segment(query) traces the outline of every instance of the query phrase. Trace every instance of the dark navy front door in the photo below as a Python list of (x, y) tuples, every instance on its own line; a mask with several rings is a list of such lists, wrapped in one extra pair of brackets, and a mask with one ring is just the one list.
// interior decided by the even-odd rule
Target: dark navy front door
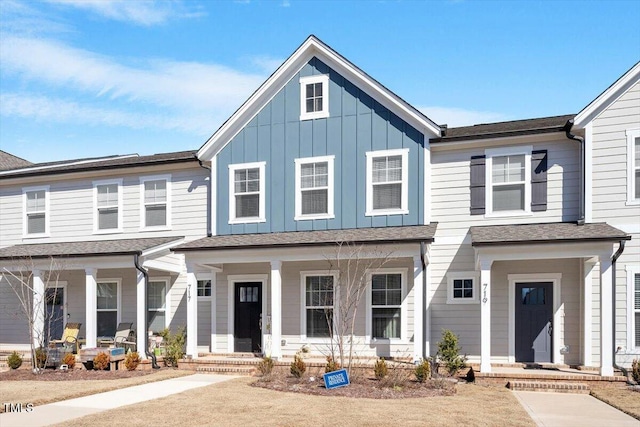
[(549, 282), (541, 283), (516, 283), (515, 320), (515, 356), (517, 362), (534, 362), (539, 363), (552, 362), (552, 345), (553, 297), (553, 284)]
[(64, 328), (64, 288), (60, 287), (46, 288), (45, 299), (45, 341), (47, 342), (52, 339), (60, 339), (62, 336)]
[(262, 307), (261, 282), (237, 282), (235, 285), (235, 309), (234, 332), (234, 351), (239, 352), (261, 352), (261, 323)]

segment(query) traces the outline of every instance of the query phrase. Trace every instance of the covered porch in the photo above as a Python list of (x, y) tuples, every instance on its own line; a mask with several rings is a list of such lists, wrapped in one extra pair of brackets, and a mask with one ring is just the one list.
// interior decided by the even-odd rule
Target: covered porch
[(569, 364), (590, 367), (598, 366), (599, 376), (614, 377), (614, 353), (613, 272), (616, 258), (630, 236), (619, 230), (604, 223), (598, 224), (553, 223), (539, 224), (471, 227), (470, 231), (480, 280), (480, 373), (488, 374), (494, 371), (491, 363), (549, 363), (559, 365)]

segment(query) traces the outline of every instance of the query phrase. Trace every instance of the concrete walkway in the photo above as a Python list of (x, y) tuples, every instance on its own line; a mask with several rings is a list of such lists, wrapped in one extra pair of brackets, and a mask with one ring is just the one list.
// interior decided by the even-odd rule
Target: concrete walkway
[(8, 413), (0, 414), (0, 427), (28, 427), (45, 426), (65, 422), (88, 415), (124, 406), (160, 398), (197, 388), (229, 380), (237, 377), (229, 375), (201, 374), (196, 374), (188, 376), (170, 379), (111, 391), (34, 407), (32, 412)]
[(541, 427), (569, 426), (592, 427), (614, 426), (619, 427), (640, 427), (640, 421), (618, 410), (587, 394), (579, 394), (544, 392), (515, 391), (514, 394), (537, 425)]

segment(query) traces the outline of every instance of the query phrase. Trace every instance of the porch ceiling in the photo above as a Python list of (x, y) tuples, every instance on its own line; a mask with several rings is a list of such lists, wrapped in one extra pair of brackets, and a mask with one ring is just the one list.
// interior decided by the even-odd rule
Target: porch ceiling
[(110, 256), (140, 254), (145, 251), (155, 247), (164, 245), (170, 242), (182, 239), (182, 237), (164, 237), (162, 238), (154, 238), (107, 240), (53, 243), (39, 244), (29, 244), (17, 245), (0, 249), (0, 260), (15, 260), (21, 258), (33, 258), (31, 259), (55, 257), (56, 258)]
[(480, 226), (470, 228), (472, 243), (474, 247), (505, 245), (519, 245), (588, 242), (617, 242), (621, 240), (630, 240), (631, 236), (620, 230), (605, 223), (593, 223), (581, 225), (574, 223), (549, 223), (547, 224), (534, 224), (514, 225)]
[(434, 239), (437, 223), (427, 225), (354, 229), (268, 233), (216, 236), (208, 237), (183, 244), (172, 249), (172, 251), (181, 252), (209, 250), (218, 250), (279, 247), (314, 246), (332, 245), (341, 242), (347, 242), (357, 244), (368, 244), (424, 242), (431, 243)]

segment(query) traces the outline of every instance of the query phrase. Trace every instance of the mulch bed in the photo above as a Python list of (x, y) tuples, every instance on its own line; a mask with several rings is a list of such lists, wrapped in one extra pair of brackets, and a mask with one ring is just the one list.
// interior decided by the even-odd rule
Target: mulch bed
[(439, 396), (449, 396), (456, 393), (455, 382), (447, 379), (433, 379), (422, 383), (412, 380), (406, 380), (398, 387), (386, 380), (381, 381), (369, 378), (365, 378), (353, 380), (350, 385), (332, 389), (326, 389), (322, 377), (304, 377), (299, 379), (292, 376), (278, 375), (273, 375), (269, 377), (261, 377), (250, 385), (272, 390), (326, 396), (339, 396), (355, 398), (386, 399), (421, 398)]
[(149, 370), (143, 370), (127, 371), (129, 370), (107, 371), (87, 370), (83, 368), (78, 368), (67, 371), (52, 369), (46, 369), (35, 375), (30, 369), (23, 369), (11, 370), (0, 373), (0, 381), (53, 381), (86, 380), (114, 380), (126, 378), (137, 377), (151, 374), (155, 371)]

